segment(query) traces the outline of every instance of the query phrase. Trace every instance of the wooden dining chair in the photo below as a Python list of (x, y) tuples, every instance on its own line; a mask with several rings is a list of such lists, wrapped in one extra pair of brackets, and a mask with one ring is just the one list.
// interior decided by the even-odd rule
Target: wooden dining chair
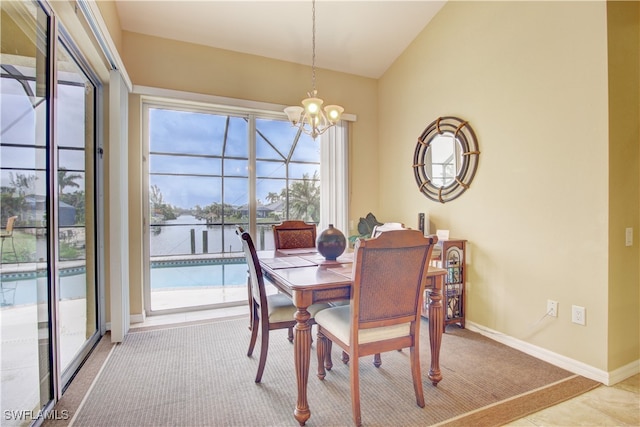
[(339, 345), (350, 357), (350, 378), (353, 419), (357, 427), (361, 425), (359, 381), (359, 357), (409, 347), (412, 378), (417, 404), (421, 407), (425, 406), (419, 355), (419, 344), (421, 307), (431, 253), (437, 239), (436, 235), (425, 237), (420, 230), (395, 230), (382, 233), (377, 237), (369, 239), (359, 239), (356, 243), (354, 257), (354, 274), (350, 305), (333, 307), (321, 311), (314, 317), (318, 327), (317, 338), (318, 376), (322, 381), (326, 375), (326, 353), (330, 348), (330, 342)]
[[(274, 241), (275, 250), (282, 249), (315, 248), (316, 244), (317, 227), (316, 224), (306, 222), (299, 220), (286, 220), (279, 224), (272, 225)], [(289, 341), (293, 342), (293, 328), (290, 328), (288, 334)]]
[[(317, 228), (315, 224), (305, 222), (298, 220), (288, 220), (272, 226), (274, 234), (274, 241), (275, 249), (292, 249), (316, 247), (316, 238)], [(374, 363), (378, 368), (381, 364), (381, 360), (379, 355), (374, 355)], [(348, 304), (348, 301), (334, 301), (330, 304), (333, 306)], [(344, 351), (341, 358), (344, 363), (348, 363), (349, 357)], [(328, 366), (332, 366), (331, 352), (329, 350), (327, 353)], [(288, 336), (289, 341), (293, 342), (293, 329), (289, 329)]]
[[(372, 238), (377, 237), (382, 233), (387, 231), (396, 230), (409, 230), (403, 223), (393, 222), (386, 222), (388, 223), (379, 224), (375, 225), (372, 230), (371, 235)], [(375, 353), (373, 361), (374, 366), (379, 367), (382, 365), (382, 361), (380, 353)], [(345, 352), (343, 352), (341, 359), (344, 364), (348, 363), (349, 359), (349, 355)], [(331, 361), (330, 355), (328, 357)], [(334, 305), (340, 305), (339, 303)], [(399, 348), (398, 351), (402, 351)], [(344, 302), (341, 304), (344, 305)]]
[(306, 222), (298, 220), (286, 220), (280, 224), (276, 224), (272, 226), (274, 237), (274, 245), (276, 250), (282, 249), (315, 248), (316, 244), (317, 227), (316, 224)]
[[(269, 341), (269, 331), (278, 329), (293, 328), (296, 323), (294, 316), (297, 309), (290, 298), (286, 295), (281, 293), (270, 295), (266, 294), (263, 274), (252, 238), (249, 233), (236, 225), (236, 231), (242, 242), (248, 269), (248, 280), (250, 312), (250, 325), (251, 335), (247, 356), (252, 356), (259, 331), (261, 335), (260, 357), (255, 382), (260, 383), (266, 363)], [(329, 307), (329, 304), (313, 304), (307, 309), (311, 316), (309, 322), (313, 324), (314, 315), (322, 309)]]
[(2, 257), (4, 245), (6, 239), (11, 239), (11, 247), (16, 261), (19, 265), (19, 263), (17, 255), (14, 244), (13, 231), (15, 222), (18, 216), (13, 216), (8, 218), (7, 222), (4, 229), (0, 231), (0, 237), (1, 241), (0, 248), (0, 262), (2, 261)]
[[(395, 222), (388, 222), (374, 226), (371, 233), (371, 237), (378, 237), (382, 233), (387, 231), (396, 230), (408, 230), (403, 223)], [(379, 367), (382, 365), (381, 355), (378, 353), (374, 355), (374, 366)], [(343, 355), (342, 359), (344, 363), (348, 363), (348, 355)], [(401, 352), (401, 349), (397, 350)]]

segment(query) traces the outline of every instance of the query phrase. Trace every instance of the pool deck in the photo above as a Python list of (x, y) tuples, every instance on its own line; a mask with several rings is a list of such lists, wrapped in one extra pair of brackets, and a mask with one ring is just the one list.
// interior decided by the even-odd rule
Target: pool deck
[(203, 288), (193, 288), (162, 290), (152, 290), (151, 295), (151, 304), (155, 311), (167, 310), (210, 305), (229, 305), (240, 302), (245, 303), (247, 299), (247, 288), (245, 284), (241, 286), (219, 286)]

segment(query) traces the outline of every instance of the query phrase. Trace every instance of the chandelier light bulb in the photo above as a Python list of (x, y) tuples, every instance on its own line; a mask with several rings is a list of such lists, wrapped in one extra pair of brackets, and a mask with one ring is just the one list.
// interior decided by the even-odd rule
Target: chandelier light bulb
[(325, 112), (329, 121), (333, 124), (334, 124), (339, 121), (344, 110), (344, 108), (338, 105), (329, 105), (325, 107)]
[(323, 99), (312, 97), (311, 98), (307, 98), (302, 101), (305, 110), (309, 115), (314, 116), (318, 115), (321, 110), (321, 107), (323, 103)]

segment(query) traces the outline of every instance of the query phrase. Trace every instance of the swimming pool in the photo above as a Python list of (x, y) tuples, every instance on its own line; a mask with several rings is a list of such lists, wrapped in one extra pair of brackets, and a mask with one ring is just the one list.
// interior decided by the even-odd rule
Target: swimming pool
[[(151, 273), (150, 278), (151, 292), (169, 290), (192, 290), (212, 288), (246, 287), (247, 270), (245, 257), (226, 258), (188, 259), (152, 261), (151, 266)], [(48, 300), (47, 289), (47, 279), (46, 270), (5, 273), (0, 274), (2, 289), (0, 297), (0, 304), (6, 306), (44, 303)], [(60, 270), (60, 300), (86, 298), (86, 271), (85, 266), (71, 268)]]
[(151, 266), (151, 272), (150, 281), (151, 291), (162, 289), (177, 289), (207, 287), (234, 286), (246, 286), (247, 266), (244, 256), (239, 258), (190, 259), (166, 261), (152, 261)]
[[(47, 287), (47, 272), (43, 270), (39, 271), (28, 271), (16, 273), (4, 273), (0, 275), (0, 279), (2, 291), (0, 298), (0, 304), (4, 306), (16, 305), (24, 305), (40, 303), (44, 303), (48, 301)], [(84, 267), (76, 267), (68, 269), (61, 270), (60, 279), (60, 300), (73, 299), (86, 297), (86, 271)]]

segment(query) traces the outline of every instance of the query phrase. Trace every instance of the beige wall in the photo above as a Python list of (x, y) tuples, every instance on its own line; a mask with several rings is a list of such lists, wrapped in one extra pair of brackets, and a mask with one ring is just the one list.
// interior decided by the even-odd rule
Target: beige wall
[[(640, 185), (637, 100), (629, 99), (610, 86), (610, 76), (626, 81), (635, 75), (619, 63), (630, 53), (607, 45), (607, 37), (614, 37), (624, 45), (635, 33), (635, 64), (640, 40), (638, 4), (616, 5), (622, 12), (603, 2), (468, 2), (449, 2), (379, 81), (322, 70), (318, 74), (318, 90), (325, 99), (341, 104), (358, 118), (351, 131), (351, 179), (350, 218), (354, 220), (372, 210), (382, 221), (401, 221), (415, 228), (419, 212), (429, 212), (432, 225), (451, 230), (452, 236), (469, 239), (468, 320), (479, 327), (529, 343), (605, 371), (614, 370), (638, 360), (639, 263), (638, 238)], [(133, 84), (281, 104), (296, 104), (309, 88), (310, 68), (289, 63), (119, 31), (119, 24), (110, 11), (107, 21)], [(413, 178), (411, 165), (416, 139), (426, 125), (440, 115), (457, 115), (469, 121), (478, 136), (481, 153), (478, 172), (470, 189), (457, 200), (442, 205), (421, 196)], [(140, 175), (139, 96), (130, 101), (130, 174), (133, 178), (130, 201), (140, 197), (137, 179)], [(587, 307), (587, 326), (579, 326), (570, 322), (571, 304)], [(559, 301), (559, 318), (544, 318), (547, 298)], [(131, 210), (133, 239), (142, 239), (140, 214)], [(141, 287), (132, 289), (132, 315), (142, 311)], [(634, 247), (624, 248), (624, 227), (634, 226)], [(134, 288), (142, 272), (133, 271), (131, 283)], [(137, 257), (141, 251), (135, 242), (130, 252)], [(626, 31), (611, 31), (617, 24), (625, 24)], [(140, 260), (131, 259), (131, 266), (141, 265)]]
[[(123, 32), (121, 55), (134, 86), (144, 86), (286, 105), (298, 104), (310, 89), (311, 79), (311, 68), (286, 62), (127, 32)], [(377, 210), (378, 204), (376, 189), (378, 185), (377, 171), (371, 165), (377, 164), (377, 81), (372, 79), (318, 69), (317, 76), (317, 86), (320, 96), (326, 100), (345, 106), (345, 112), (358, 115), (351, 128), (351, 150), (352, 166), (350, 171), (352, 187), (366, 190), (353, 192), (350, 202), (352, 206), (363, 206), (355, 211), (356, 219), (362, 210)], [(142, 236), (141, 205), (130, 212), (131, 252), (131, 315), (143, 313), (142, 288), (143, 271), (137, 268), (142, 266), (142, 250), (140, 243)], [(142, 194), (140, 190), (141, 181), (142, 155), (140, 128), (140, 96), (132, 95), (130, 105), (130, 132), (129, 151), (131, 187), (130, 203), (139, 204)]]
[(120, 22), (116, 6), (114, 1), (97, 1), (96, 4), (100, 12), (100, 14), (109, 32), (115, 47), (119, 52), (122, 51), (122, 35)]
[[(610, 158), (608, 116), (607, 11), (605, 2), (449, 2), (379, 81), (380, 153), (380, 219), (415, 224), (418, 212), (428, 212), (433, 225), (450, 231), (452, 236), (469, 239), (467, 319), (478, 325), (607, 371), (638, 361), (638, 245), (624, 249), (624, 225), (638, 227), (638, 188), (637, 119), (634, 150), (631, 141), (619, 142), (636, 156)], [(455, 115), (469, 121), (478, 136), (481, 152), (478, 173), (468, 192), (446, 205), (431, 201), (419, 193), (410, 168), (416, 138), (428, 123), (441, 115)], [(586, 307), (586, 327), (571, 323), (571, 308), (571, 304)], [(624, 192), (611, 188), (622, 169), (633, 178)], [(560, 302), (558, 318), (545, 317), (547, 298)], [(630, 215), (621, 200), (631, 197)], [(623, 329), (622, 316), (635, 324)], [(614, 260), (624, 254), (625, 264)]]
[[(609, 227), (610, 252), (609, 275), (609, 326), (608, 331), (609, 369), (628, 363), (629, 354), (639, 354), (638, 340), (629, 337), (640, 337), (640, 313), (638, 302), (640, 287), (638, 238), (640, 205), (638, 178), (640, 174), (639, 160), (640, 152), (640, 130), (638, 118), (640, 114), (640, 2), (609, 2), (607, 6), (608, 28), (609, 88), (609, 162), (610, 166), (609, 199), (610, 222)], [(624, 246), (624, 231), (625, 227), (633, 227), (635, 244), (632, 248)]]

